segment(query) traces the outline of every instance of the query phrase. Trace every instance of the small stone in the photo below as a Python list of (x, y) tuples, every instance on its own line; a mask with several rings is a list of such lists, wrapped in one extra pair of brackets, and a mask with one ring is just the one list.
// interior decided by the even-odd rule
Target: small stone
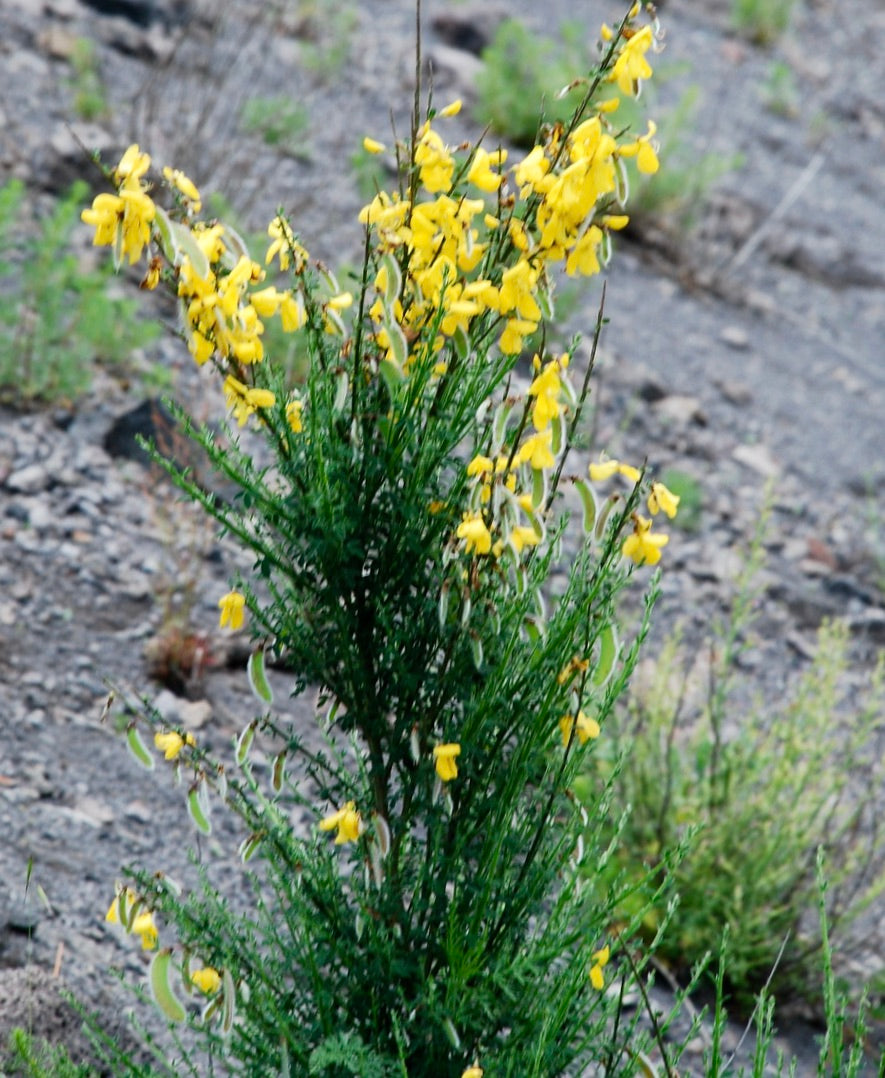
[(687, 395), (670, 395), (655, 403), (653, 407), (656, 415), (665, 420), (675, 424), (684, 426), (693, 423), (706, 427), (707, 419), (698, 398)]
[(736, 350), (746, 350), (749, 346), (749, 336), (743, 328), (735, 325), (723, 327), (720, 333), (720, 340), (730, 347)]
[(39, 493), (48, 487), (50, 480), (49, 472), (42, 464), (34, 463), (12, 472), (7, 478), (5, 484), (8, 489), (17, 493), (30, 494)]
[(762, 444), (742, 445), (736, 447), (732, 453), (733, 459), (766, 478), (772, 478), (779, 474), (780, 468), (768, 448)]
[(194, 701), (182, 701), (179, 711), (182, 724), (186, 730), (198, 730), (205, 726), (212, 718), (212, 707), (208, 700), (198, 700)]

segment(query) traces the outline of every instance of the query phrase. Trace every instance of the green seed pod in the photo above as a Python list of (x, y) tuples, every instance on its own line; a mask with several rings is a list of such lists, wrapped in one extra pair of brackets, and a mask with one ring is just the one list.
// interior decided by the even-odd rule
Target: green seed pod
[(232, 976), (226, 968), (222, 973), (222, 994), (223, 998), (221, 1024), (221, 1032), (226, 1035), (230, 1033), (235, 1016), (236, 991)]
[(250, 655), (247, 665), (247, 674), (250, 686), (254, 695), (261, 701), (268, 704), (273, 704), (273, 693), (266, 677), (265, 660), (265, 653), (263, 648), (259, 648)]
[(149, 983), (152, 997), (166, 1018), (173, 1022), (182, 1022), (186, 1016), (186, 1010), (174, 993), (170, 980), (170, 976), (172, 972), (172, 952), (170, 948), (166, 948), (157, 952), (151, 962), (149, 973)]
[(127, 742), (130, 752), (137, 762), (148, 770), (153, 770), (155, 764), (154, 759), (148, 748), (142, 740), (137, 726), (133, 724), (127, 729)]
[(257, 720), (252, 720), (242, 731), (236, 743), (235, 758), (237, 765), (243, 769), (246, 765), (250, 749), (253, 742), (257, 725)]
[(616, 627), (612, 624), (608, 624), (599, 635), (599, 654), (596, 666), (592, 678), (594, 685), (601, 687), (611, 678), (619, 651), (619, 642)]
[(583, 532), (588, 536), (592, 534), (596, 519), (597, 509), (595, 494), (589, 484), (584, 479), (577, 479), (574, 484), (576, 490), (581, 500), (583, 509)]
[(208, 813), (208, 794), (206, 790), (206, 784), (200, 780), (190, 790), (187, 796), (187, 806), (190, 817), (199, 831), (207, 836), (211, 833), (211, 825)]

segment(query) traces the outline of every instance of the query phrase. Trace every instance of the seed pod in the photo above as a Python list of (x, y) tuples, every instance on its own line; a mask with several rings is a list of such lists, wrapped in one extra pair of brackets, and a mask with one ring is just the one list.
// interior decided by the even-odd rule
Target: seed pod
[(279, 792), (282, 788), (285, 774), (285, 766), (287, 755), (287, 751), (283, 749), (275, 758), (272, 766), (271, 783), (275, 792)]
[(601, 632), (599, 636), (599, 655), (592, 679), (594, 684), (601, 687), (608, 681), (612, 674), (619, 650), (619, 644), (617, 632), (614, 624), (609, 624)]
[(574, 484), (576, 490), (581, 500), (583, 509), (583, 531), (588, 537), (593, 531), (596, 519), (597, 509), (595, 495), (589, 484), (584, 479), (577, 479)]
[(250, 655), (247, 665), (247, 674), (250, 686), (255, 696), (261, 701), (268, 704), (273, 704), (273, 693), (266, 677), (265, 662), (265, 653), (263, 648), (259, 648)]
[(222, 973), (222, 992), (223, 998), (221, 1024), (221, 1031), (225, 1035), (230, 1033), (235, 1015), (236, 991), (232, 976), (226, 968)]
[(211, 832), (211, 824), (208, 813), (208, 795), (205, 782), (199, 781), (191, 788), (187, 797), (187, 807), (192, 820), (200, 832), (208, 836)]
[(236, 762), (239, 767), (245, 768), (249, 752), (254, 739), (257, 724), (257, 720), (252, 720), (242, 731), (236, 743), (235, 756)]
[(136, 761), (148, 770), (154, 769), (154, 759), (148, 748), (142, 740), (137, 726), (134, 724), (129, 726), (127, 733), (127, 742), (129, 750)]
[(172, 972), (172, 952), (170, 948), (166, 948), (157, 952), (151, 962), (149, 972), (149, 983), (152, 996), (163, 1014), (172, 1022), (182, 1022), (186, 1016), (185, 1009), (174, 993), (170, 980), (170, 976)]

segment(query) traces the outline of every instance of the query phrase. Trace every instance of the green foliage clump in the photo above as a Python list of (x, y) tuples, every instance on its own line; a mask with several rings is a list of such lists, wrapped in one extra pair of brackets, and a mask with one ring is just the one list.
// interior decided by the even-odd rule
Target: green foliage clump
[(111, 268), (84, 269), (73, 244), (73, 233), (78, 224), (79, 210), (87, 185), (77, 183), (44, 219), (35, 222), (26, 212), (24, 188), (19, 181), (10, 181), (0, 191), (0, 390), (0, 398), (18, 406), (75, 399), (89, 388), (94, 363), (121, 364), (129, 360), (132, 351), (150, 342), (160, 333), (158, 324), (137, 317), (135, 300), (112, 297), (109, 291)]
[(70, 83), (74, 98), (74, 108), (78, 117), (87, 121), (93, 121), (108, 117), (110, 110), (104, 86), (100, 75), (94, 42), (86, 38), (78, 38), (74, 43), (70, 58), (73, 71)]
[[(827, 863), (827, 918), (834, 931), (841, 931), (885, 892), (885, 843), (867, 805), (856, 797), (862, 775), (872, 789), (881, 785), (882, 770), (875, 751), (875, 735), (882, 722), (884, 662), (875, 671), (869, 693), (848, 724), (835, 718), (845, 710), (840, 683), (845, 670), (846, 628), (837, 622), (821, 627), (816, 655), (786, 704), (758, 703), (739, 714), (736, 699), (738, 663), (753, 616), (753, 579), (762, 562), (758, 539), (738, 588), (731, 618), (710, 648), (711, 662), (706, 696), (694, 709), (678, 632), (666, 643), (647, 685), (634, 690), (596, 759), (604, 774), (616, 770), (614, 804), (632, 806), (621, 833), (620, 866), (639, 879), (652, 867), (678, 901), (659, 954), (677, 969), (686, 968), (708, 952), (716, 953), (724, 926), (728, 926), (726, 981), (745, 1006), (769, 979), (777, 991), (806, 995), (819, 967), (822, 938), (815, 928), (817, 895), (816, 860), (820, 850)], [(665, 910), (661, 905), (646, 927), (653, 934)], [(615, 768), (621, 753), (629, 756), (629, 766)]]
[(243, 103), (240, 115), (240, 124), (243, 131), (258, 134), (267, 145), (295, 158), (308, 158), (310, 153), (306, 140), (310, 124), (309, 112), (303, 105), (284, 95), (269, 97), (251, 97)]
[(0, 1058), (0, 1063), (2, 1078), (96, 1078), (96, 1072), (89, 1064), (75, 1064), (64, 1045), (52, 1045), (45, 1041), (39, 1040), (23, 1029), (17, 1028), (11, 1032), (9, 1040), (9, 1055), (5, 1058)]
[(769, 45), (785, 32), (789, 27), (795, 0), (733, 0), (732, 9), (732, 20), (735, 27), (740, 33), (756, 44)]
[(490, 126), (493, 132), (520, 146), (531, 147), (542, 122), (566, 122), (580, 98), (579, 88), (560, 98), (558, 93), (587, 68), (583, 25), (576, 22), (564, 24), (559, 42), (530, 33), (518, 19), (507, 19), (502, 22), (491, 45), (482, 54), (484, 65), (477, 78), (477, 120)]

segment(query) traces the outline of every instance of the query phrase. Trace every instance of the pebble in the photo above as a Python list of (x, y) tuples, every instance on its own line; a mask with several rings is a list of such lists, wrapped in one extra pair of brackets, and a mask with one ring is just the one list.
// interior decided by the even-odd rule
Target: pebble
[(5, 484), (8, 489), (17, 493), (34, 494), (44, 491), (50, 484), (50, 475), (47, 469), (41, 464), (34, 463), (13, 472), (7, 478)]
[(724, 326), (720, 333), (719, 338), (723, 343), (736, 350), (746, 350), (749, 346), (749, 336), (743, 328), (735, 325)]

